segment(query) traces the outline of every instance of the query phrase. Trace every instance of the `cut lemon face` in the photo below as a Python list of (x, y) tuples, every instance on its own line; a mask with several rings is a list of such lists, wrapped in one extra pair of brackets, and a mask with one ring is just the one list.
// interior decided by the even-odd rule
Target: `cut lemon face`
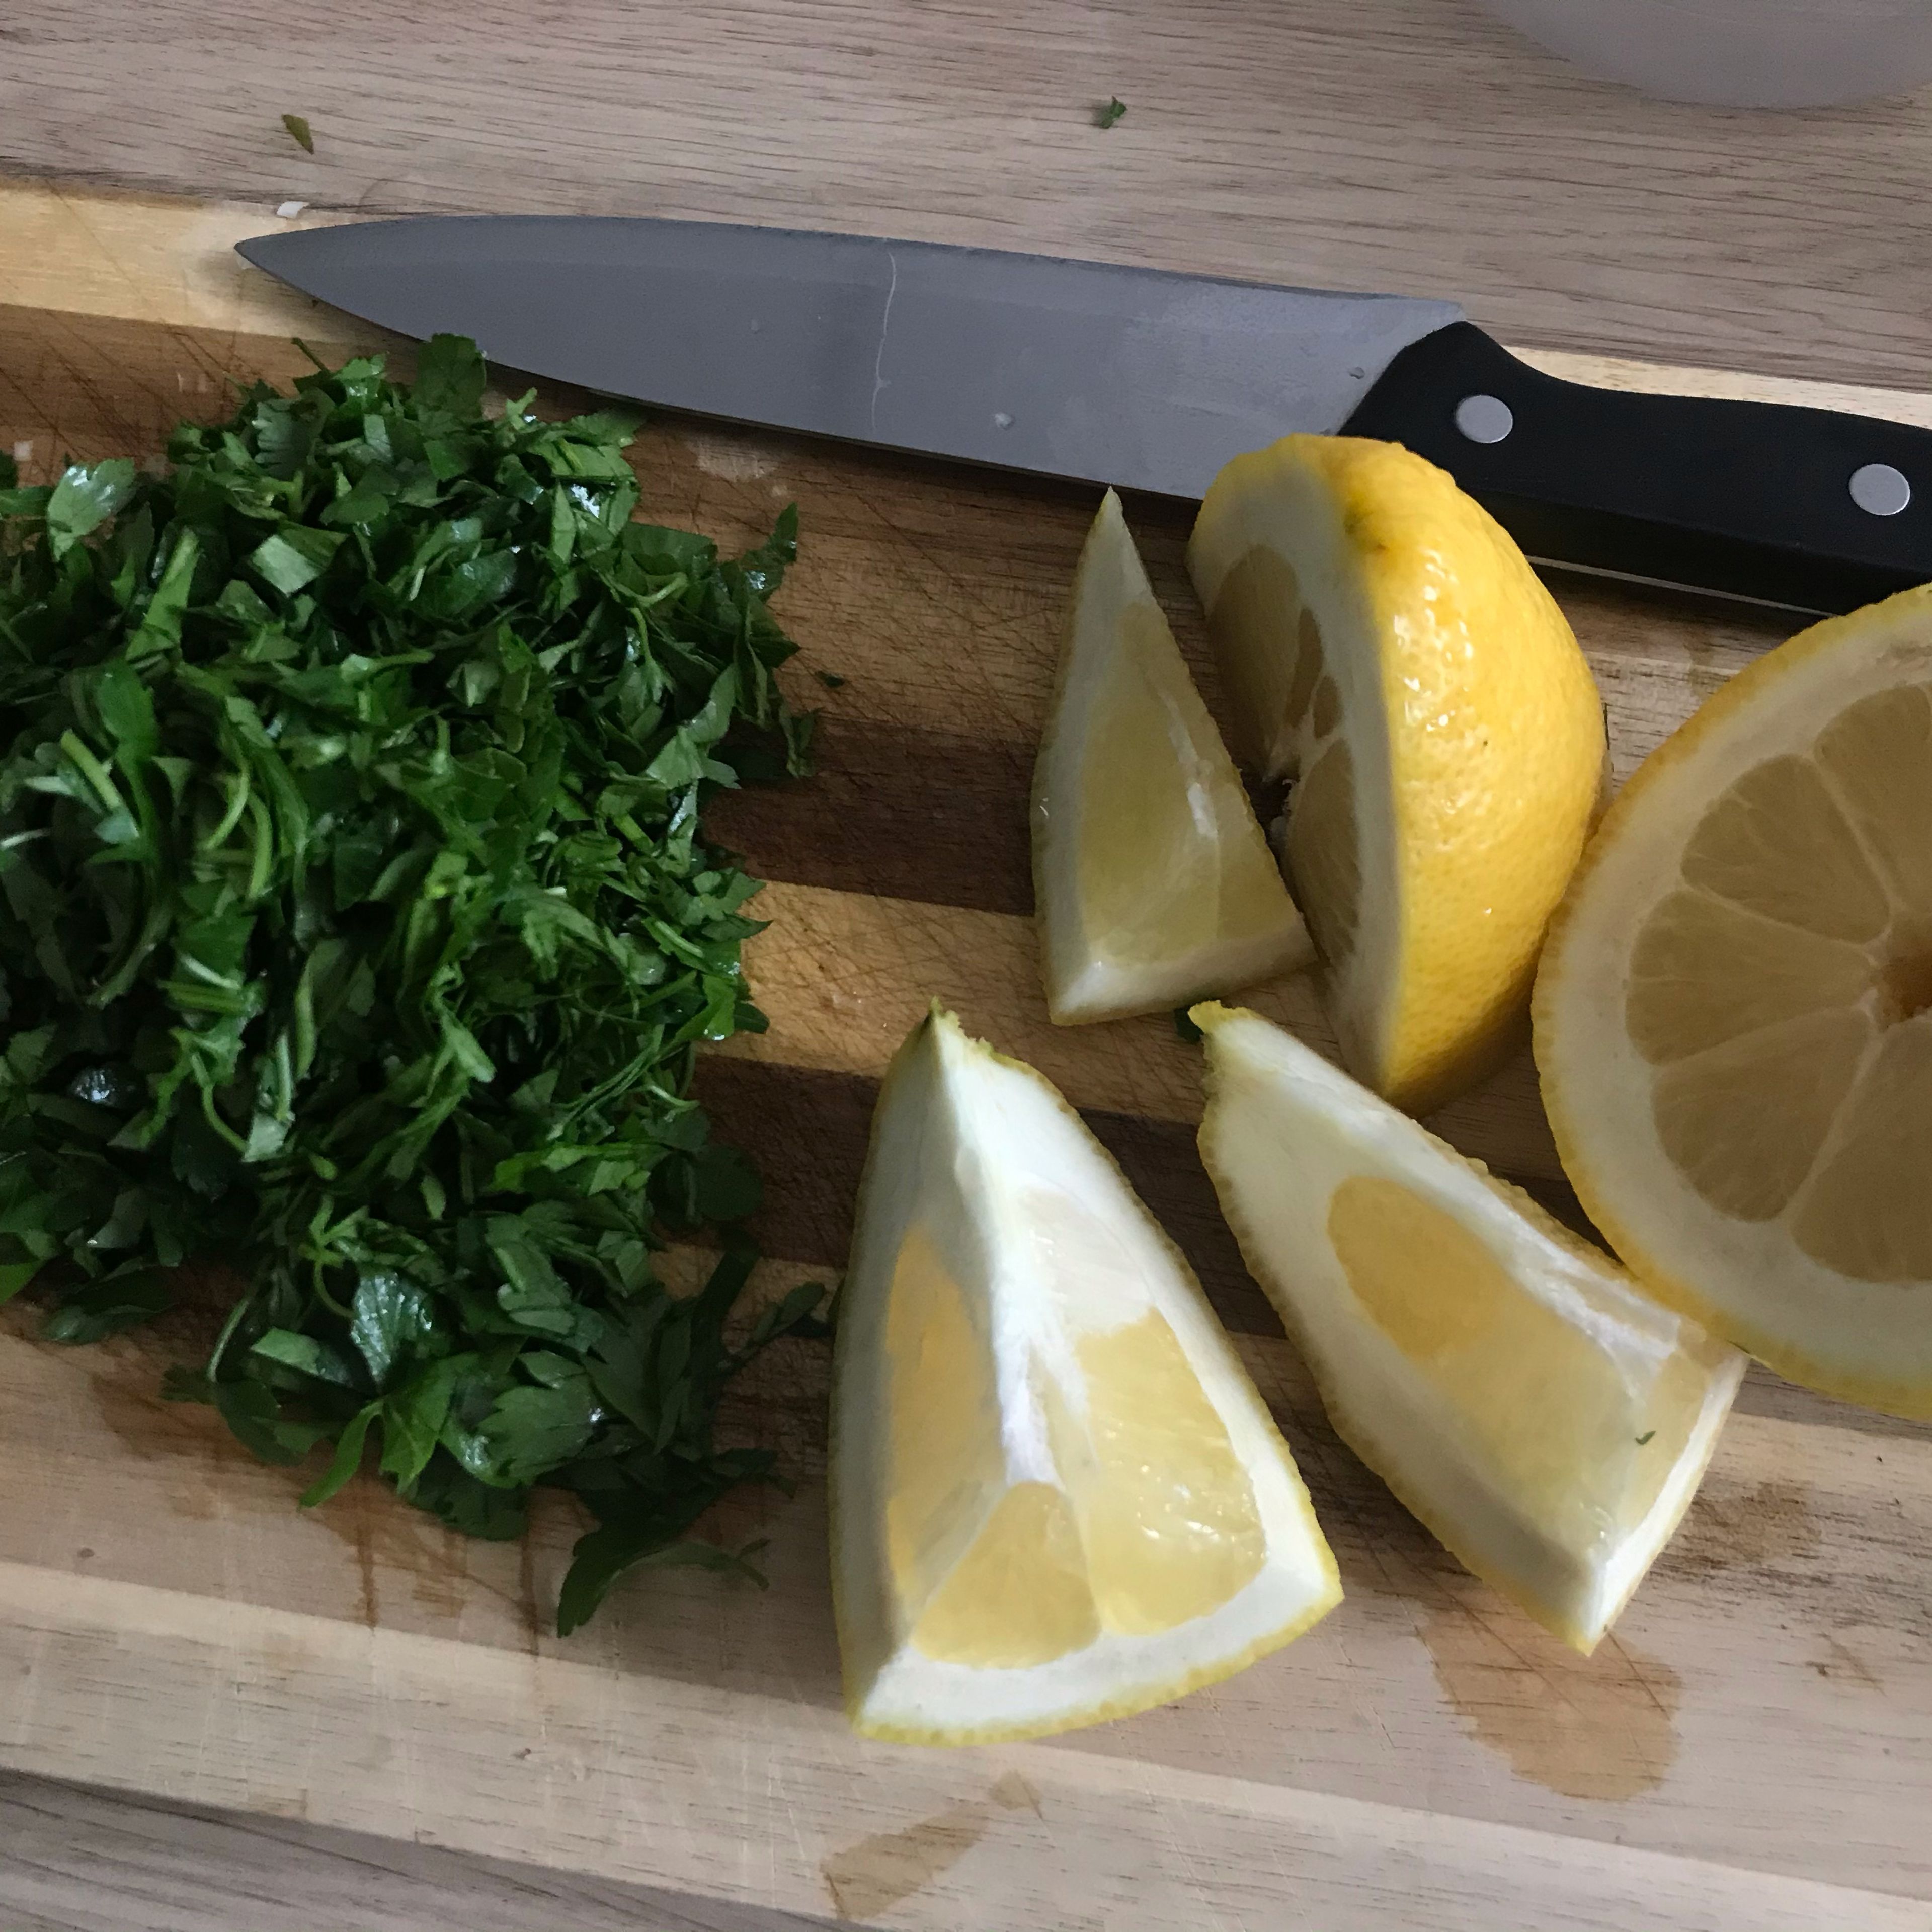
[(1340, 1599), (1337, 1572), (1287, 1448), (1184, 1262), (1076, 1115), (1036, 1072), (968, 1038), (950, 1016), (934, 1012), (895, 1057), (879, 1101), (838, 1328), (831, 1466), (835, 1602), (850, 1716), (866, 1735), (944, 1744), (1037, 1736), (1137, 1711), (1226, 1676), (1304, 1630)]
[(1225, 681), (1248, 730), (1235, 751), (1271, 775), (1294, 777), (1283, 845), (1290, 880), (1322, 960), (1331, 1015), (1348, 1066), (1379, 1093), (1410, 1111), (1425, 1111), (1489, 1072), (1521, 1042), (1532, 978), (1544, 928), (1580, 853), (1601, 781), (1606, 746), (1601, 706), (1591, 674), (1563, 615), (1508, 535), (1443, 472), (1397, 446), (1354, 439), (1297, 435), (1227, 465), (1204, 500), (1188, 554)]
[(1252, 1013), (1210, 1004), (1193, 1010), (1207, 1039), (1209, 1102), (1199, 1138), (1203, 1156), (1247, 1262), (1305, 1355), (1339, 1434), (1455, 1556), (1563, 1640), (1587, 1654), (1627, 1601), (1690, 1504), (1739, 1381), (1744, 1358), (1646, 1296), (1604, 1256), (1281, 1030)]
[(1050, 1016), (1063, 1024), (1169, 1009), (1204, 994), (1234, 989), (1310, 963), (1313, 949), (1243, 788), (1150, 586), (1114, 493), (1107, 492), (1078, 564), (1054, 701), (1037, 759), (1032, 806), (1036, 900)]
[(1630, 1266), (1655, 1291), (1796, 1380), (1906, 1416), (1932, 1418), (1932, 590), (1918, 590), (1804, 632), (1741, 672), (1642, 765), (1608, 814), (1555, 924), (1536, 989), (1536, 1050), (1546, 1106), (1565, 1167), (1587, 1209)]

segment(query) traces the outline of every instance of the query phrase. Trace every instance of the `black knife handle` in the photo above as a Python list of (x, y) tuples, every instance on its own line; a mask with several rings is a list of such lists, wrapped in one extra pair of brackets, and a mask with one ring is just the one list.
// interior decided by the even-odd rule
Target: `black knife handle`
[[(1345, 425), (1342, 434), (1399, 442), (1446, 470), (1538, 560), (1611, 571), (1821, 612), (1841, 612), (1932, 578), (1932, 431), (1882, 420), (1804, 406), (1612, 391), (1565, 382), (1526, 366), (1474, 325), (1462, 322), (1424, 336), (1398, 354)], [(1854, 476), (1861, 495), (1882, 508), (1910, 490), (1904, 508), (1880, 514), (1854, 500)]]

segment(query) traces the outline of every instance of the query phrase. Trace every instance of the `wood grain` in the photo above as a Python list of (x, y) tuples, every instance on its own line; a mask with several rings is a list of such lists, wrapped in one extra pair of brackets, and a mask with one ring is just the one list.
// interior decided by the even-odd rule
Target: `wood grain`
[(0, 1920), (10, 1932), (530, 1932), (533, 1928), (568, 1928), (570, 1932), (816, 1932), (826, 1921), (584, 1878), (494, 1858), (460, 1855), (414, 1843), (130, 1797), (54, 1781), (0, 1774)]
[[(650, 513), (743, 542), (793, 497), (804, 514), (804, 559), (779, 608), (803, 646), (793, 688), (825, 711), (826, 788), (729, 800), (712, 820), (771, 880), (751, 966), (772, 1032), (703, 1069), (706, 1101), (767, 1172), (766, 1293), (836, 1268), (875, 1079), (899, 1033), (934, 992), (1060, 1080), (1190, 1251), (1292, 1443), (1343, 1570), (1347, 1602), (1311, 1636), (1225, 1686), (1126, 1723), (1034, 1746), (936, 1754), (860, 1744), (842, 1719), (825, 1565), (824, 1347), (788, 1342), (735, 1392), (725, 1431), (775, 1448), (797, 1487), (732, 1498), (709, 1527), (728, 1540), (763, 1536), (770, 1589), (683, 1571), (641, 1578), (567, 1646), (547, 1634), (546, 1613), (579, 1523), (564, 1498), (544, 1496), (524, 1546), (464, 1542), (363, 1480), (315, 1513), (294, 1510), (291, 1473), (255, 1463), (208, 1413), (157, 1400), (160, 1368), (195, 1344), (186, 1322), (77, 1352), (37, 1341), (28, 1307), (0, 1318), (0, 1766), (287, 1821), (297, 1834), (348, 1829), (649, 1890), (640, 1914), (737, 1932), (729, 1909), (914, 1928), (1931, 1928), (1932, 1641), (1922, 1555), (1932, 1534), (1932, 1430), (1874, 1419), (1754, 1374), (1686, 1526), (1597, 1658), (1576, 1660), (1460, 1571), (1333, 1437), (1306, 1374), (1236, 1266), (1191, 1154), (1196, 1063), (1167, 1024), (1053, 1030), (1038, 1006), (1021, 806), (1087, 495), (668, 419), (638, 449)], [(298, 355), (244, 278), (219, 286), (158, 249), (124, 286), (93, 269), (0, 309), (0, 442), (42, 476), (65, 454), (153, 454), (175, 417), (224, 410), (230, 380), (292, 374)], [(1775, 620), (1577, 580), (1558, 586), (1606, 692), (1621, 772), (1782, 628)], [(1516, 1067), (1437, 1121), (1460, 1144), (1525, 1176), (1556, 1176), (1526, 1070)], [(1172, 506), (1132, 506), (1159, 590), (1208, 686)], [(1293, 980), (1257, 994), (1318, 1043), (1325, 1037), (1312, 986)], [(62, 231), (114, 235), (128, 207), (68, 195)], [(180, 211), (147, 212), (191, 255), (204, 232)], [(129, 1923), (100, 1888), (74, 1923)], [(172, 1924), (165, 1872), (146, 1923)], [(44, 1889), (16, 1909), (62, 1923)]]
[[(152, 1344), (62, 1352), (31, 1342), (14, 1322), (0, 1346), (0, 1448), (10, 1471), (10, 1508), (0, 1527), (0, 1679), (22, 1684), (0, 1711), (0, 1761), (29, 1772), (84, 1775), (173, 1798), (385, 1833), (404, 1819), (423, 1841), (791, 1912), (831, 1911), (834, 1874), (903, 1872), (908, 1847), (851, 1850), (973, 1810), (991, 1856), (924, 1878), (893, 1912), (895, 1925), (1080, 1924), (1069, 1874), (1084, 1868), (1096, 1899), (1137, 1898), (1136, 1926), (1265, 1925), (1290, 1897), (1318, 1923), (1366, 1924), (1408, 1885), (1432, 1901), (1429, 1925), (1480, 1924), (1479, 1901), (1527, 1856), (1504, 1894), (1543, 1925), (1784, 1924), (1924, 1924), (1924, 1907), (1864, 1896), (1879, 1860), (1892, 1891), (1922, 1892), (1928, 1634), (1918, 1553), (1932, 1524), (1932, 1440), (1747, 1415), (1735, 1420), (1691, 1519), (1609, 1646), (1583, 1664), (1464, 1576), (1336, 1442), (1286, 1343), (1244, 1340), (1243, 1356), (1285, 1422), (1342, 1564), (1348, 1600), (1320, 1631), (1225, 1687), (1144, 1718), (1038, 1746), (937, 1755), (862, 1745), (842, 1725), (825, 1598), (820, 1351), (800, 1343), (743, 1404), (802, 1480), (795, 1496), (740, 1498), (720, 1530), (766, 1534), (770, 1592), (672, 1571), (620, 1594), (609, 1618), (562, 1646), (538, 1628), (573, 1526), (546, 1513), (527, 1551), (458, 1543), (365, 1484), (309, 1516), (290, 1509), (287, 1475), (254, 1463), (200, 1411), (156, 1412)], [(1014, 1772), (1037, 1794), (1038, 1815), (1010, 1817), (988, 1793)], [(1775, 1737), (1779, 1777), (1760, 1774)]]
[[(1422, 1903), (1436, 1932), (1490, 1931), (1500, 1893), (1542, 1932), (1719, 1924), (1786, 1932), (1837, 1928), (1923, 1932), (1923, 1906), (1863, 1886), (1737, 1869), (1698, 1857), (1488, 1822), (1460, 1813), (1164, 1764), (1151, 1778), (1145, 1757), (1039, 1745), (942, 1754), (856, 1744), (837, 1716), (791, 1700), (730, 1697), (706, 1685), (627, 1678), (557, 1662), (539, 1671), (457, 1644), (266, 1611), (249, 1618), (261, 1648), (243, 1659), (180, 1598), (131, 1586), (76, 1586), (56, 1607), (10, 1568), (0, 1570), (6, 1645), (79, 1713), (71, 1742), (104, 1741), (116, 1705), (138, 1691), (150, 1720), (121, 1757), (123, 1776), (202, 1803), (214, 1792), (298, 1818), (322, 1804), (379, 1832), (406, 1793), (421, 1814), (424, 1782), (460, 1772), (462, 1800), (440, 1816), (430, 1842), (498, 1855), (536, 1838), (555, 1863), (658, 1886), (668, 1868), (688, 1869), (700, 1849), (713, 1894), (765, 1895), (780, 1910), (834, 1905), (905, 1928), (989, 1924), (1159, 1928), (1280, 1924), (1391, 1924)], [(397, 1757), (384, 1757), (401, 1700), (420, 1719)], [(1851, 1820), (1834, 1805), (1826, 1828)]]
[[(1776, 116), (1654, 103), (1578, 76), (1460, 0), (710, 0), (641, 12), (625, 0), (482, 0), (454, 16), (436, 0), (316, 0), (293, 18), (271, 0), (114, 0), (80, 11), (56, 0), (13, 0), (0, 50), (0, 166), (169, 192), (376, 212), (512, 210), (737, 218), (1026, 248), (1306, 283), (1453, 296), (1508, 338), (1652, 360), (1916, 387), (1932, 331), (1932, 265), (1912, 243), (1932, 140), (1922, 100)], [(313, 123), (316, 152), (304, 155), (280, 125), (290, 110)], [(1102, 133), (1091, 112), (1112, 94), (1130, 104), (1126, 119)]]

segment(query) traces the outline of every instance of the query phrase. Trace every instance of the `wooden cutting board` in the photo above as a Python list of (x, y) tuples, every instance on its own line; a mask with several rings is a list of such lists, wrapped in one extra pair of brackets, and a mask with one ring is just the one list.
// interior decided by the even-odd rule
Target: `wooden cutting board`
[[(667, 420), (637, 450), (649, 515), (743, 543), (796, 500), (802, 554), (778, 610), (803, 647), (790, 688), (824, 712), (819, 776), (721, 806), (712, 825), (769, 881), (749, 967), (772, 1029), (704, 1063), (704, 1098), (766, 1173), (766, 1286), (833, 1276), (843, 1259), (868, 1115), (887, 1053), (932, 996), (1061, 1084), (1187, 1251), (1290, 1437), (1342, 1568), (1347, 1601), (1311, 1635), (1227, 1684), (1131, 1720), (1036, 1744), (944, 1753), (862, 1743), (842, 1717), (824, 1551), (824, 1349), (784, 1344), (734, 1403), (734, 1426), (778, 1447), (799, 1489), (728, 1503), (716, 1532), (766, 1534), (770, 1589), (674, 1570), (636, 1579), (584, 1634), (560, 1644), (547, 1622), (575, 1522), (562, 1498), (544, 1498), (524, 1547), (462, 1541), (366, 1480), (304, 1516), (290, 1473), (256, 1464), (206, 1411), (160, 1403), (159, 1374), (182, 1343), (165, 1328), (82, 1351), (45, 1346), (20, 1308), (0, 1322), (0, 1765), (556, 1865), (705, 1898), (906, 1928), (1562, 1928), (1932, 1927), (1931, 1432), (1826, 1402), (1754, 1371), (1688, 1521), (1598, 1656), (1581, 1661), (1460, 1570), (1336, 1442), (1274, 1317), (1243, 1271), (1192, 1152), (1197, 1060), (1163, 1020), (1059, 1032), (1046, 1024), (1033, 962), (1024, 796), (1089, 493)], [(224, 413), (232, 384), (306, 367), (289, 338), (368, 346), (370, 332), (257, 281), (225, 253), (266, 212), (122, 202), (0, 185), (0, 442), (43, 478), (65, 456), (154, 455), (177, 417)], [(1620, 776), (1749, 656), (1785, 634), (1777, 619), (1571, 580), (1556, 584), (1605, 692)], [(1432, 1123), (1562, 1210), (1568, 1198), (1525, 1061)], [(1180, 562), (1185, 514), (1143, 501), (1129, 515), (1211, 702), (1217, 701)], [(1255, 998), (1320, 1046), (1330, 1043), (1310, 988), (1288, 981)]]

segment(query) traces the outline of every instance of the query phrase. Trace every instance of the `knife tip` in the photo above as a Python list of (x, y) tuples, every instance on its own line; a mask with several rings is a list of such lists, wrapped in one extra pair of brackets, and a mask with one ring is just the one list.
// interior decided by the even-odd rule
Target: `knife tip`
[(241, 239), (234, 244), (235, 252), (254, 266), (286, 279), (280, 264), (289, 259), (293, 245), (298, 247), (305, 235), (311, 231), (290, 230), (279, 232), (260, 235)]

